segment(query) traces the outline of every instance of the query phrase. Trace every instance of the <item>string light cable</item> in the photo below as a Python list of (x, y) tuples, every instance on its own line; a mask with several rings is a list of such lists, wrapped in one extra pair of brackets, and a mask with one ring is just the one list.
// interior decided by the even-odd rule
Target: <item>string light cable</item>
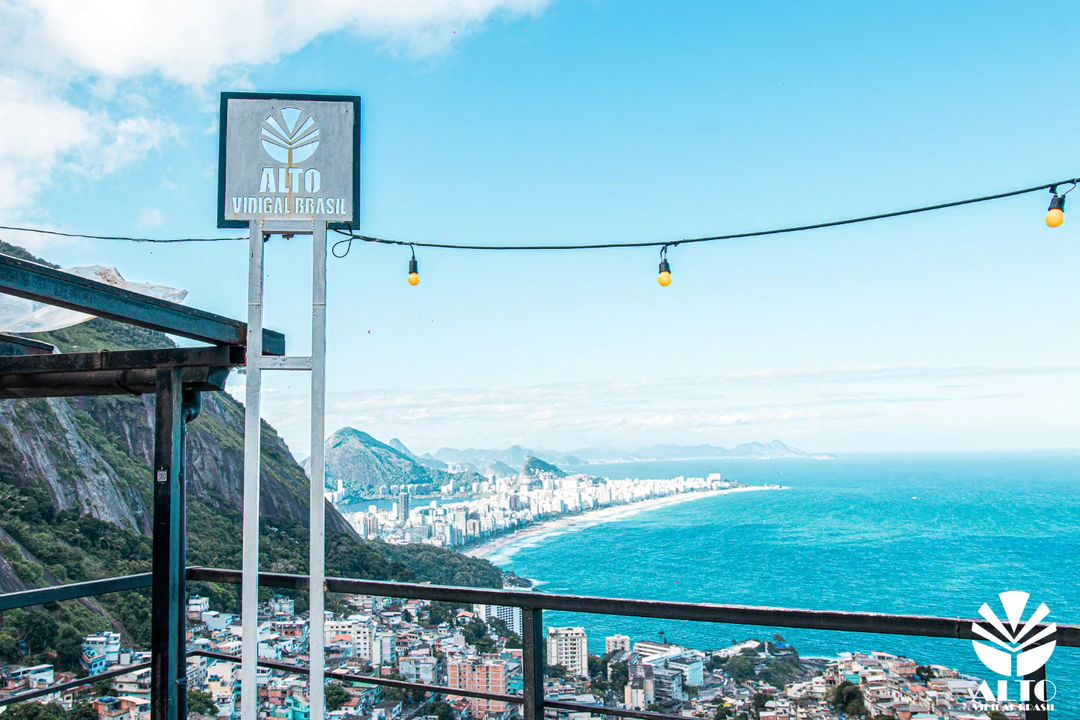
[[(1050, 191), (1054, 198), (1060, 198), (1062, 211), (1064, 206), (1064, 195), (1073, 190), (1080, 182), (1080, 178), (1072, 178), (1015, 190), (907, 209), (811, 224), (673, 240), (572, 244), (530, 245), (481, 245), (398, 240), (356, 233), (348, 229), (334, 228), (335, 232), (345, 237), (333, 243), (332, 250), (335, 257), (342, 258), (348, 255), (353, 241), (359, 240), (366, 243), (448, 250), (487, 251), (566, 251), (652, 247), (673, 248), (679, 245), (704, 243), (803, 232), (863, 223), (994, 201), (1046, 190)], [(1068, 185), (1068, 189), (1059, 195), (1058, 188)]]
[(0, 230), (6, 230), (44, 235), (72, 238), (114, 241), (122, 241), (140, 243), (157, 243), (161, 244), (214, 242), (247, 240), (247, 237), (198, 237), (159, 238), (113, 235), (99, 235), (74, 232), (66, 232), (41, 228), (0, 225)]
[[(418, 266), (415, 253), (416, 248), (469, 251), (575, 251), (661, 247), (659, 283), (666, 288), (672, 282), (667, 251), (680, 245), (706, 243), (796, 233), (852, 225), (982, 203), (1048, 190), (1052, 194), (1045, 220), (1049, 227), (1056, 228), (1064, 223), (1065, 197), (1080, 184), (1080, 178), (1070, 178), (1040, 185), (959, 200), (901, 210), (816, 223), (768, 229), (671, 240), (537, 245), (503, 244), (489, 245), (410, 241), (387, 238), (356, 233), (350, 227), (333, 229), (343, 238), (334, 242), (330, 251), (337, 258), (347, 257), (354, 241), (376, 244), (406, 247), (410, 249), (408, 280), (410, 285), (419, 285)], [(73, 238), (158, 244), (223, 242), (247, 240), (247, 237), (188, 237), (164, 238), (80, 233), (21, 226), (0, 225), (0, 230)]]

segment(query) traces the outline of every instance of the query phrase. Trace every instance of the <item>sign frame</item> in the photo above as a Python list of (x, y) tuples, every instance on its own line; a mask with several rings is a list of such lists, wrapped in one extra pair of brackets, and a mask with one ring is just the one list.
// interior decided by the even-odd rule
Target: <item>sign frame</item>
[(352, 141), (353, 145), (352, 209), (353, 215), (351, 222), (327, 222), (327, 227), (333, 229), (347, 229), (359, 222), (361, 191), (361, 96), (353, 95), (303, 93), (222, 92), (220, 96), (218, 168), (217, 195), (217, 228), (245, 228), (249, 226), (250, 220), (225, 219), (226, 202), (225, 195), (228, 122), (228, 105), (230, 100), (290, 100), (312, 102), (332, 102), (349, 103), (353, 105), (354, 121)]

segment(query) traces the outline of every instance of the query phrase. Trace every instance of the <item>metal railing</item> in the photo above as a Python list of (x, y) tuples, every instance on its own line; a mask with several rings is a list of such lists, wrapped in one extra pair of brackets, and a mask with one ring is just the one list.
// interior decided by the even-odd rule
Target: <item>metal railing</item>
[[(329, 670), (326, 678), (453, 696), (505, 702), (521, 706), (524, 720), (541, 720), (546, 708), (644, 720), (686, 720), (674, 715), (544, 698), (544, 658), (543, 611), (553, 611), (731, 624), (965, 640), (974, 639), (971, 619), (846, 612), (579, 596), (514, 590), (460, 587), (329, 577), (324, 585), (327, 592), (457, 603), (516, 607), (522, 609), (522, 695), (499, 694)], [(150, 587), (151, 573), (139, 574), (0, 595), (0, 611), (22, 607)], [(66, 690), (149, 667), (149, 663), (142, 663), (0, 699), (0, 707)], [(187, 581), (239, 584), (242, 576), (239, 570), (193, 567), (187, 569)], [(308, 587), (308, 576), (277, 573), (260, 573), (260, 586), (305, 591)], [(1080, 648), (1080, 625), (1057, 625), (1057, 645)], [(261, 659), (258, 665), (287, 673), (308, 674), (306, 666)], [(197, 649), (186, 654), (239, 663), (241, 657)], [(1049, 717), (1045, 710), (1028, 709), (1026, 720), (1040, 720)], [(1046, 680), (1045, 668), (1027, 679), (1035, 681)]]

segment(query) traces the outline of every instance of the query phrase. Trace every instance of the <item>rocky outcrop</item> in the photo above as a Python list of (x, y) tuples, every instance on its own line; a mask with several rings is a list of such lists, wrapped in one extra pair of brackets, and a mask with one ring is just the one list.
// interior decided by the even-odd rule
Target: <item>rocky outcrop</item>
[(343, 493), (339, 502), (347, 503), (370, 497), (376, 493), (407, 485), (422, 485), (439, 486), (450, 482), (456, 477), (452, 473), (426, 465), (412, 454), (382, 442), (368, 434), (354, 428), (346, 427), (335, 432), (326, 442), (326, 488), (335, 492), (340, 484)]

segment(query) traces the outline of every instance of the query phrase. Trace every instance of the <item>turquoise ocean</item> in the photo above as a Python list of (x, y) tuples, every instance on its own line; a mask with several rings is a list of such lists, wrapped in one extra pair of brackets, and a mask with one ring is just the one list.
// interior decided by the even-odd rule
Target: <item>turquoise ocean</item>
[[(782, 484), (790, 489), (704, 498), (610, 522), (524, 539), (488, 556), (494, 563), (535, 581), (540, 591), (614, 597), (973, 618), (984, 601), (999, 609), (997, 594), (1008, 589), (1030, 592), (1029, 614), (1040, 601), (1050, 607), (1049, 621), (1080, 625), (1080, 452), (1003, 453), (973, 454), (862, 455), (829, 460), (697, 461), (613, 464), (578, 469), (615, 478), (658, 478), (721, 472), (726, 478), (750, 484)], [(591, 652), (603, 653), (603, 637), (621, 632), (636, 640), (660, 638), (700, 650), (718, 648), (749, 637), (768, 638), (778, 631), (805, 656), (835, 657), (839, 652), (881, 650), (911, 657), (922, 664), (942, 664), (979, 678), (992, 677), (976, 658), (969, 641), (751, 627), (548, 612), (546, 625), (583, 625), (589, 635)], [(1080, 717), (1080, 648), (1058, 648), (1048, 664), (1048, 677), (1057, 686), (1056, 707), (1066, 717)]]

